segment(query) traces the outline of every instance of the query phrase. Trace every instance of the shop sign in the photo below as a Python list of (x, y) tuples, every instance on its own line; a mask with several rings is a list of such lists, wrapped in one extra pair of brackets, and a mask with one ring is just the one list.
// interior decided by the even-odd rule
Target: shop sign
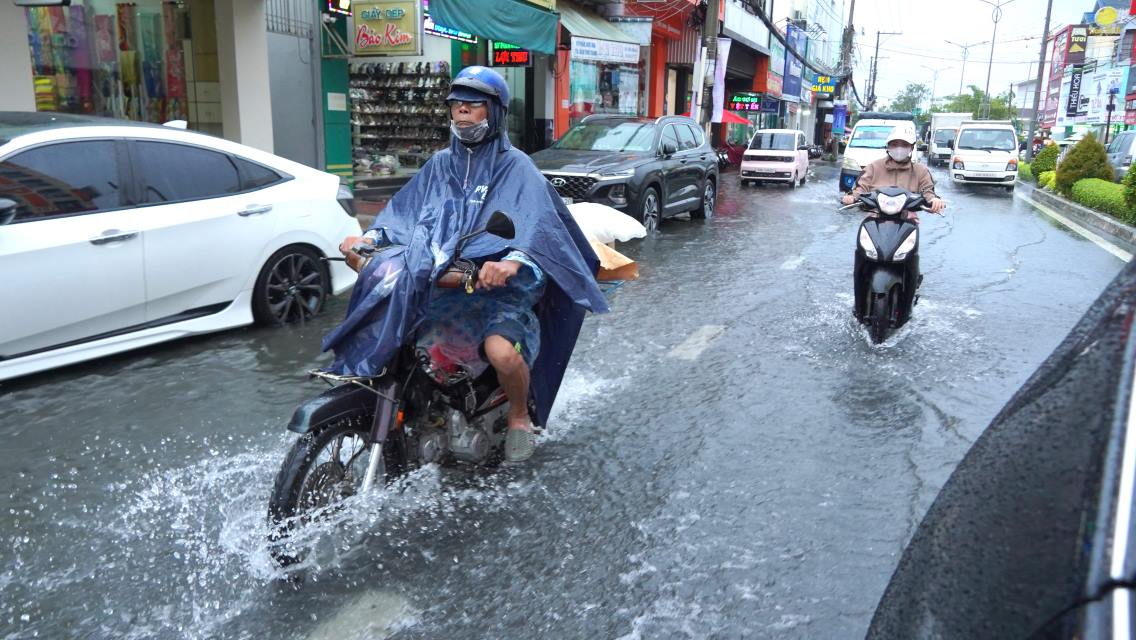
[[(801, 81), (803, 70), (801, 59), (791, 54), (787, 53), (784, 75), (783, 95), (797, 101), (801, 93)], [(804, 50), (807, 37), (804, 31), (790, 23), (788, 30), (787, 39), (794, 49), (800, 52)]]
[(847, 121), (847, 104), (842, 103), (834, 105), (832, 114), (833, 118), (832, 127), (832, 133), (835, 135), (840, 135), (844, 133)]
[(768, 94), (780, 97), (782, 95), (783, 83), (781, 76), (770, 71), (767, 75), (766, 86), (766, 91)]
[(835, 93), (835, 85), (832, 76), (814, 74), (810, 74), (810, 78), (811, 90), (815, 93)]
[(775, 38), (771, 38), (769, 47), (770, 51), (770, 56), (769, 69), (773, 72), (779, 74), (783, 73), (785, 66), (785, 61), (786, 51), (784, 45)]
[(328, 0), (328, 12), (344, 15), (352, 15), (352, 0)]
[(531, 66), (532, 56), (531, 51), (512, 44), (500, 41), (490, 41), (490, 66), (499, 67), (526, 67)]
[(732, 94), (729, 99), (727, 109), (733, 111), (760, 111), (761, 107), (761, 95), (751, 92), (741, 92)]
[(583, 61), (593, 61), (638, 64), (640, 55), (640, 48), (638, 44), (612, 41), (573, 36), (571, 40), (571, 58)]
[(771, 113), (775, 114), (780, 112), (780, 101), (774, 97), (765, 96), (761, 98), (760, 109), (761, 113)]
[(1124, 120), (1125, 125), (1131, 125), (1136, 124), (1136, 110), (1125, 111)]
[(423, 29), (425, 34), (454, 40), (471, 44), (476, 44), (478, 40), (477, 36), (471, 33), (463, 31), (459, 29), (436, 23), (429, 14), (429, 7), (428, 0), (422, 0), (423, 12)]
[(636, 39), (640, 46), (651, 46), (652, 34), (654, 21), (653, 18), (633, 17), (613, 17), (608, 19), (612, 25), (628, 36)]
[(1083, 70), (1081, 66), (1077, 66), (1072, 69), (1072, 73), (1070, 77), (1070, 88), (1065, 109), (1066, 118), (1072, 118), (1076, 116), (1080, 108), (1081, 86), (1083, 75)]
[(422, 25), (420, 0), (368, 0), (353, 3), (353, 39), (355, 55), (421, 55), (421, 45)]
[(1085, 55), (1088, 44), (1088, 25), (1075, 25), (1070, 28), (1067, 48), (1064, 61), (1066, 65), (1079, 64), (1085, 60)]

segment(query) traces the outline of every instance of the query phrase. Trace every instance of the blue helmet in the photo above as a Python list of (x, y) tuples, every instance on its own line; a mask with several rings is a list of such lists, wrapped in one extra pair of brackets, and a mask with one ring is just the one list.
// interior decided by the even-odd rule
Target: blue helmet
[(472, 66), (461, 70), (451, 83), (450, 92), (446, 100), (456, 100), (475, 101), (490, 98), (495, 99), (502, 108), (508, 109), (510, 98), (509, 89), (506, 81), (498, 72), (483, 66)]

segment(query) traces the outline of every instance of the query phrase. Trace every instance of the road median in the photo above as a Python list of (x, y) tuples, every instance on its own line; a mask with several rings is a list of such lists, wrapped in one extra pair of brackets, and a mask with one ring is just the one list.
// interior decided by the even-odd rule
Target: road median
[(1043, 190), (1031, 183), (1018, 180), (1015, 189), (1028, 200), (1053, 210), (1106, 239), (1129, 253), (1136, 253), (1136, 228), (1113, 217), (1072, 202), (1054, 193)]

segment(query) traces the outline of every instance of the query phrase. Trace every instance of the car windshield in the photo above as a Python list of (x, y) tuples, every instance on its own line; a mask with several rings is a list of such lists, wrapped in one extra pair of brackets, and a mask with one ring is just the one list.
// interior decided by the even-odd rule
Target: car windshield
[(960, 134), (957, 149), (983, 150), (990, 151), (1013, 151), (1017, 149), (1017, 142), (1015, 134), (1007, 129), (964, 129)]
[(856, 127), (848, 146), (851, 147), (874, 148), (885, 148), (887, 139), (894, 127), (889, 125), (869, 125)]
[(955, 139), (956, 131), (952, 129), (940, 129), (935, 132), (934, 138), (934, 142), (938, 144), (947, 144)]
[(617, 152), (624, 151), (647, 152), (653, 150), (655, 135), (655, 124), (651, 122), (623, 121), (600, 121), (580, 124), (568, 131), (553, 147), (558, 149), (569, 150), (611, 151)]
[(796, 134), (790, 133), (782, 133), (760, 132), (755, 133), (748, 148), (754, 150), (795, 150), (795, 140)]

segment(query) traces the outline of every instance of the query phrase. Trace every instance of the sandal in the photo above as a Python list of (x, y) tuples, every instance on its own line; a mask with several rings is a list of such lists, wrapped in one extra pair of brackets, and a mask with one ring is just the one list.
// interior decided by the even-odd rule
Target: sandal
[(531, 431), (513, 428), (508, 428), (505, 441), (505, 460), (508, 462), (519, 462), (527, 460), (532, 456), (535, 446), (535, 434)]

